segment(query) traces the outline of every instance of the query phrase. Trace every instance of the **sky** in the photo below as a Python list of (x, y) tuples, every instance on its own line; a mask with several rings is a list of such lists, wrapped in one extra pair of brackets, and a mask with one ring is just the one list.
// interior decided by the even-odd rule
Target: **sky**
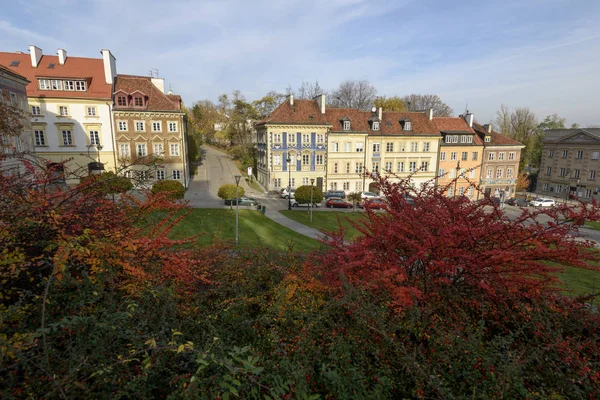
[(503, 103), (511, 108), (528, 107), (541, 119), (553, 112), (583, 126), (600, 124), (600, 1), (596, 0), (309, 0), (119, 0), (94, 1), (73, 0), (0, 0), (0, 51), (27, 51), (30, 44), (41, 47), (44, 54), (55, 54), (58, 48), (66, 49), (68, 56), (101, 57), (100, 49), (109, 49), (116, 56), (118, 73), (146, 75), (155, 68), (169, 87), (189, 105), (198, 100), (216, 100), (220, 94), (240, 90), (248, 100), (259, 99), (271, 90), (282, 92), (289, 86), (296, 89), (304, 81), (317, 81), (324, 89), (335, 89), (342, 80), (368, 80), (378, 89), (378, 95), (437, 94), (459, 114), (469, 109), (482, 124), (491, 121)]

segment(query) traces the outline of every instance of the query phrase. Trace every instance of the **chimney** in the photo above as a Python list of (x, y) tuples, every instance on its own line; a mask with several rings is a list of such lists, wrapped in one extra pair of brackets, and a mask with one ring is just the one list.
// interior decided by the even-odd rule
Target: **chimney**
[(431, 107), (428, 111), (428, 119), (431, 121), (433, 118), (433, 110)]
[(288, 96), (290, 104), (292, 107), (294, 104), (294, 99), (293, 94), (291, 94)]
[(325, 95), (323, 94), (319, 95), (314, 97), (314, 98), (319, 106), (321, 114), (325, 114), (325, 106), (326, 108)]
[(472, 128), (473, 124), (473, 119), (474, 115), (467, 110), (466, 114), (463, 116), (468, 125)]
[(58, 57), (59, 63), (60, 65), (64, 65), (67, 57), (67, 52), (63, 49), (58, 49)]
[(488, 132), (491, 133), (492, 131), (492, 125), (490, 124), (488, 124), (487, 127)]
[(29, 48), (30, 53), (31, 57), (32, 67), (37, 68), (42, 57), (42, 50), (36, 46), (34, 45), (30, 45)]
[(377, 109), (377, 113), (379, 114), (377, 114), (380, 121), (382, 120), (382, 115), (383, 111), (382, 107), (380, 107)]
[(102, 49), (101, 51), (103, 58), (104, 69), (105, 77), (105, 82), (108, 84), (114, 84), (114, 80), (117, 75), (116, 62), (115, 57), (111, 54), (110, 50)]
[(153, 78), (155, 77), (151, 78), (151, 81), (154, 85), (156, 87), (164, 94), (165, 93), (164, 78)]

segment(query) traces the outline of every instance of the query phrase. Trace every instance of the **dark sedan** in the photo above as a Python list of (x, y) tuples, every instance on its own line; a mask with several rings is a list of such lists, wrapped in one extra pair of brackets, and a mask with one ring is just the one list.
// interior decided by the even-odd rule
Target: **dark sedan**
[(244, 196), (242, 196), (238, 199), (232, 199), (224, 200), (225, 205), (234, 205), (238, 204), (241, 206), (254, 206), (258, 205), (258, 201), (256, 199)]
[(352, 204), (340, 198), (331, 198), (326, 202), (326, 206), (330, 208), (352, 208), (353, 206)]

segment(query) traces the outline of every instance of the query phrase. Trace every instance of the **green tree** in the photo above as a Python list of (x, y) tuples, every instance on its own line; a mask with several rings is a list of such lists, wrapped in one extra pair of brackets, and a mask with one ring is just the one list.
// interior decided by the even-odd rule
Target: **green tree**
[(360, 192), (352, 192), (346, 196), (349, 202), (350, 201), (353, 205), (353, 210), (355, 210), (357, 204), (361, 202), (362, 201), (362, 197)]
[[(300, 204), (309, 204), (311, 197), (311, 185), (303, 185), (296, 189), (294, 196), (295, 200)], [(317, 204), (322, 202), (323, 198), (323, 193), (320, 187), (312, 186), (312, 196), (313, 204)]]
[[(220, 187), (218, 191), (218, 197), (219, 197), (224, 200), (231, 200), (235, 198), (236, 198), (236, 185), (234, 184), (225, 184)], [(245, 192), (244, 188), (242, 186), (238, 186), (240, 187), (237, 187), (239, 197), (243, 196)]]
[(543, 130), (548, 129), (565, 129), (566, 118), (563, 118), (559, 117), (557, 113), (556, 113), (546, 116), (544, 120), (538, 124), (538, 127)]
[(159, 193), (169, 193), (168, 197), (172, 199), (183, 199), (185, 194), (185, 188), (181, 182), (172, 180), (160, 180), (153, 184), (152, 189), (152, 193), (156, 194)]
[(384, 96), (380, 96), (375, 99), (374, 103), (375, 107), (383, 108), (383, 111), (396, 111), (401, 112), (407, 110), (406, 106), (404, 102), (401, 98), (397, 96), (389, 97)]
[[(525, 145), (521, 153), (521, 157), (520, 168), (521, 170), (526, 166), (538, 167), (541, 161), (541, 151), (543, 144), (542, 142), (544, 133), (534, 113), (528, 107), (520, 107), (511, 111), (506, 105), (502, 105), (496, 116), (495, 123), (502, 134)], [(559, 118), (554, 119), (550, 116), (546, 118), (547, 123), (554, 124), (561, 123)]]

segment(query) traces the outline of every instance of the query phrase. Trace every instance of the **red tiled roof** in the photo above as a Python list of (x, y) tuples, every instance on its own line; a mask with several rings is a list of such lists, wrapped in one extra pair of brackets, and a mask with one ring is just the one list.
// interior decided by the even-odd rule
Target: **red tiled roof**
[(16, 72), (7, 67), (7, 66), (0, 64), (0, 69), (18, 78), (25, 80), (27, 80), (27, 78), (20, 74), (19, 74)]
[(491, 141), (486, 143), (486, 145), (499, 145), (514, 146), (519, 145), (523, 146), (523, 144), (515, 140), (509, 138), (505, 136), (500, 133), (494, 131), (490, 132), (482, 125), (476, 122), (473, 123), (473, 128), (482, 139), (487, 135), (491, 136)]
[[(380, 132), (373, 131), (369, 134), (391, 135), (396, 134), (413, 135), (417, 135), (421, 134), (426, 135), (439, 135), (439, 131), (433, 122), (429, 120), (428, 116), (422, 112), (393, 112), (389, 111), (382, 113), (382, 120), (380, 123)], [(400, 122), (402, 120), (407, 120), (411, 121), (412, 131), (404, 131)], [(369, 112), (369, 119), (374, 113)]]
[[(358, 109), (342, 108), (326, 108), (326, 118), (328, 122), (332, 126), (331, 131), (334, 132), (368, 132), (370, 128), (368, 122), (368, 118), (363, 111)], [(342, 120), (347, 117), (350, 121), (351, 131), (344, 131)]]
[(179, 108), (177, 109), (181, 109), (182, 101), (181, 96), (179, 95), (169, 94), (165, 95)]
[[(0, 52), (0, 64), (8, 65), (10, 70), (23, 76), (30, 81), (26, 88), (28, 97), (76, 98), (111, 99), (112, 93), (112, 84), (105, 84), (105, 79), (103, 59), (99, 58), (67, 57), (63, 66), (58, 63), (58, 56), (44, 55), (41, 58), (37, 68), (32, 67), (30, 54), (18, 53)], [(39, 90), (37, 78), (45, 78), (61, 78), (86, 79), (88, 86), (87, 91), (65, 91)], [(12, 61), (19, 61), (18, 66), (11, 66)], [(49, 68), (49, 64), (54, 64), (54, 68)]]
[(138, 91), (147, 96), (147, 107), (140, 107), (118, 106), (115, 100), (114, 110), (159, 111), (181, 111), (181, 107), (174, 102), (175, 98), (181, 98), (176, 95), (166, 95), (152, 83), (150, 76), (144, 76), (124, 75), (118, 74), (116, 80), (115, 89), (115, 93), (119, 91), (131, 94)]
[(316, 101), (312, 100), (294, 100), (294, 106), (290, 105), (289, 99), (282, 103), (268, 116), (255, 125), (261, 125), (267, 123), (303, 124), (322, 125), (327, 123), (324, 115), (320, 111), (320, 109)]
[(434, 117), (433, 120), (434, 123), (439, 130), (443, 132), (464, 132), (475, 133), (474, 131), (467, 123), (463, 118), (459, 117)]

